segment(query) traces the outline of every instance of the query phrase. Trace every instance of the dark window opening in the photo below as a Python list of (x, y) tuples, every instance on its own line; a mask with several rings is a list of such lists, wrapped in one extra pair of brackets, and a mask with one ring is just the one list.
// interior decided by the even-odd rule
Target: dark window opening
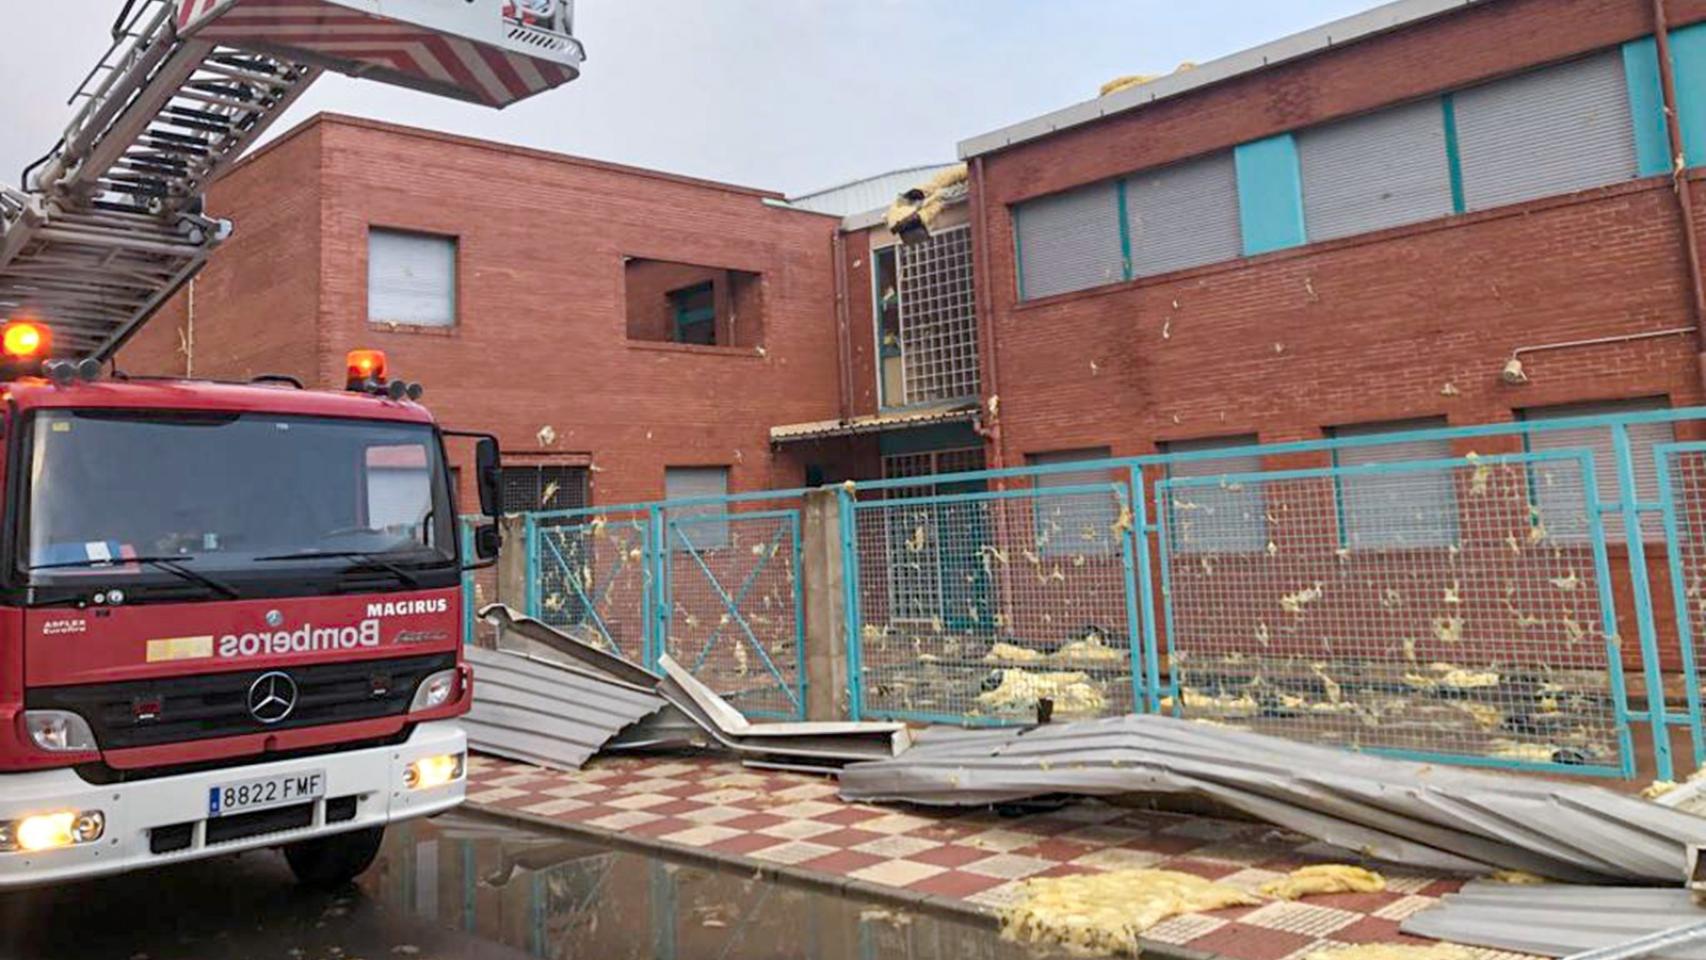
[(762, 275), (744, 271), (683, 263), (633, 258), (625, 261), (626, 331), (630, 340), (726, 347), (757, 347), (763, 342)]
[(583, 509), (589, 505), (589, 472), (586, 467), (561, 465), (504, 466), (502, 477), (503, 513), (510, 514), (533, 512)]

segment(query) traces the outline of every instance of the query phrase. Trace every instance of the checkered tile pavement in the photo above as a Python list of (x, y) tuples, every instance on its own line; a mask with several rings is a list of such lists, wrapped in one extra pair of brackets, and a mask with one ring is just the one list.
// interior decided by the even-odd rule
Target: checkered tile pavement
[[(841, 802), (834, 780), (787, 773), (750, 770), (724, 757), (599, 758), (581, 772), (560, 773), (487, 757), (471, 759), (468, 804), (492, 812), (517, 811), (579, 825), (955, 899), (992, 911), (1013, 900), (1023, 879), (1130, 868), (1168, 868), (1252, 888), (1303, 865), (1339, 859), (1302, 837), (1262, 825), (1122, 808), (1089, 801), (1047, 814), (1006, 819), (987, 811), (968, 813)], [(1387, 893), (1332, 895), (1176, 918), (1151, 929), (1147, 939), (1240, 960), (1286, 960), (1323, 947), (1361, 943), (1425, 943), (1399, 933), (1399, 922), (1461, 886), (1461, 879), (1384, 869)]]

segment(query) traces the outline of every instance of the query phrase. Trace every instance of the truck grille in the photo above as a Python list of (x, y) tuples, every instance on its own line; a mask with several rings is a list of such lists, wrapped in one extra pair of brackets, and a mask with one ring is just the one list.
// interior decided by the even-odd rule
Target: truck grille
[(420, 682), (430, 674), (455, 667), (454, 653), (384, 660), (312, 665), (280, 671), (293, 680), (298, 690), (294, 709), (280, 722), (265, 725), (249, 713), (249, 690), (268, 669), (118, 683), (30, 689), (26, 694), (26, 708), (72, 710), (88, 720), (102, 750), (130, 748), (374, 719), (405, 714)]

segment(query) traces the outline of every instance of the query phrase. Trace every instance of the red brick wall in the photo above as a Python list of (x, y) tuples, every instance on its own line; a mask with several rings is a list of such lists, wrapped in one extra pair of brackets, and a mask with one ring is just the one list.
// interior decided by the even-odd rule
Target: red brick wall
[[(1002, 205), (1224, 148), (1255, 139), (1417, 98), (1615, 45), (1652, 32), (1651, 4), (1640, 0), (1497, 0), (1473, 6), (1410, 28), (1375, 37), (1113, 117), (1019, 145), (988, 157), (987, 203)], [(1673, 27), (1706, 19), (1706, 0), (1670, 0), (1668, 7)]]
[[(262, 371), (301, 374), (325, 387), (342, 385), (344, 353), (359, 346), (385, 349), (395, 375), (426, 384), (426, 402), (447, 426), (495, 431), (508, 453), (590, 458), (595, 504), (663, 497), (666, 465), (728, 465), (734, 491), (795, 485), (802, 479), (800, 462), (770, 454), (768, 429), (777, 424), (827, 419), (837, 415), (837, 357), (831, 248), (835, 219), (768, 207), (761, 192), (345, 118), (318, 117), (216, 185), (209, 208), (237, 221), (238, 238), (217, 254), (197, 285), (196, 374), (227, 377)], [(715, 264), (760, 275), (760, 282), (736, 304), (743, 314), (759, 296), (766, 321), (761, 346), (731, 349), (628, 341), (623, 257)], [(366, 321), (367, 231), (373, 225), (458, 237), (458, 325), (449, 331), (371, 325)], [(127, 366), (167, 368), (177, 339), (161, 326), (127, 353)]]
[(849, 320), (849, 365), (852, 382), (852, 412), (856, 417), (878, 413), (879, 399), (875, 351), (876, 347), (873, 272), (875, 266), (871, 248), (873, 238), (887, 233), (886, 227), (880, 226), (846, 235), (845, 253), (847, 285), (846, 297)]

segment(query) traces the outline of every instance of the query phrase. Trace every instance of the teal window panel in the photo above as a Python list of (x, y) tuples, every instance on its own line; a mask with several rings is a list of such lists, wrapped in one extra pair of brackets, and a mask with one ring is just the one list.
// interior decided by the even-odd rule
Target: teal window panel
[(1669, 172), (1671, 165), (1668, 133), (1664, 112), (1662, 87), (1655, 39), (1647, 38), (1626, 43), (1621, 47), (1634, 133), (1638, 168), (1640, 176), (1655, 176)]
[(1706, 22), (1671, 32), (1671, 41), (1678, 101), (1678, 111), (1681, 119), (1687, 162), (1690, 166), (1706, 166)]
[(1240, 145), (1235, 152), (1241, 228), (1245, 255), (1253, 255), (1301, 245), (1307, 242), (1302, 194), (1300, 163), (1295, 139), (1290, 133)]

